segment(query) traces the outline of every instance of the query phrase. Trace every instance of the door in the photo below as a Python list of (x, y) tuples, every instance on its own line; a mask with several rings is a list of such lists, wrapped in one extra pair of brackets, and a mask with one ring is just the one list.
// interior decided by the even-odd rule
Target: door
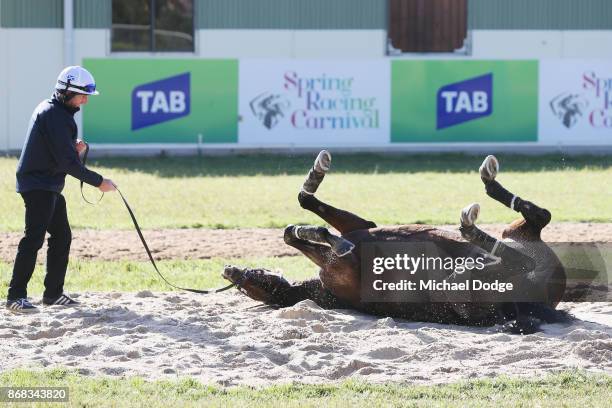
[(467, 32), (467, 0), (389, 0), (389, 30), (388, 34), (392, 47), (403, 52), (452, 52), (463, 47)]

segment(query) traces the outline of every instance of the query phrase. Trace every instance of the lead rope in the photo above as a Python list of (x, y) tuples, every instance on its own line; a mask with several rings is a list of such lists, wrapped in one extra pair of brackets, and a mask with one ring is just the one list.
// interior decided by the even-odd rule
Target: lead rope
[[(168, 281), (162, 274), (158, 268), (147, 243), (143, 235), (140, 227), (134, 214), (132, 209), (124, 196), (117, 186), (113, 184), (120, 196), (125, 206), (128, 211), (142, 244), (146, 251), (150, 261), (158, 275), (164, 282), (170, 286), (180, 290), (201, 294), (209, 294), (222, 292), (232, 288), (237, 285), (233, 283), (224, 287), (216, 289), (204, 290), (185, 288), (177, 286)], [(86, 199), (83, 193), (83, 182), (81, 181), (80, 185), (82, 198), (89, 204), (94, 205), (98, 203), (102, 200), (104, 193), (96, 203), (91, 202)], [(89, 145), (85, 142), (86, 148), (82, 161), (83, 165), (86, 165), (87, 158), (89, 151)]]
[[(83, 189), (84, 182), (80, 180), (80, 189), (83, 200), (87, 203), (91, 205), (95, 205), (101, 202), (101, 201), (104, 196), (104, 192), (102, 192), (102, 194), (98, 200), (94, 203), (91, 202), (85, 197)], [(84, 142), (86, 147), (85, 152), (81, 161), (84, 167), (86, 164), (90, 148), (89, 149), (89, 144), (88, 144)]]

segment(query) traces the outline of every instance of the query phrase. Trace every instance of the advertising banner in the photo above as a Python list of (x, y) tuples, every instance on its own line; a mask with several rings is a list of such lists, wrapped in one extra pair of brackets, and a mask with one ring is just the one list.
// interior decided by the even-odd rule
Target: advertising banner
[(540, 115), (539, 119), (540, 139), (543, 144), (568, 145), (612, 145), (612, 61), (585, 61), (545, 60), (540, 62)]
[(397, 60), (392, 62), (391, 76), (392, 86), (391, 141), (399, 143), (503, 142), (537, 142), (538, 124), (538, 61), (467, 61), (445, 60)]
[(155, 59), (84, 59), (84, 65), (95, 76), (100, 95), (90, 98), (88, 106), (83, 111), (83, 135), (91, 143), (121, 144), (160, 143), (198, 143), (200, 138), (202, 143), (236, 143), (238, 133), (238, 60)]
[(364, 61), (240, 60), (239, 110), (241, 121), (239, 127), (239, 144), (247, 146), (320, 146), (333, 147), (378, 146), (389, 144), (390, 84), (390, 68), (388, 60)]

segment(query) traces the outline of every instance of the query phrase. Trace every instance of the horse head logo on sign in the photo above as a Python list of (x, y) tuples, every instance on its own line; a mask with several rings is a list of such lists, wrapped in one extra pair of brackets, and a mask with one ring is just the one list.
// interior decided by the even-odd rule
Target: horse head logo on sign
[(132, 131), (189, 115), (190, 111), (190, 73), (185, 73), (179, 75), (148, 83), (140, 85), (134, 88), (132, 92)]
[(268, 92), (264, 92), (253, 99), (250, 103), (251, 110), (255, 117), (257, 117), (267, 129), (271, 129), (276, 126), (284, 115), (286, 111), (291, 105), (288, 99), (279, 94), (273, 94)]
[(567, 92), (563, 92), (551, 100), (550, 106), (553, 113), (562, 123), (568, 129), (574, 126), (584, 114), (589, 104), (588, 100), (582, 96), (583, 95)]

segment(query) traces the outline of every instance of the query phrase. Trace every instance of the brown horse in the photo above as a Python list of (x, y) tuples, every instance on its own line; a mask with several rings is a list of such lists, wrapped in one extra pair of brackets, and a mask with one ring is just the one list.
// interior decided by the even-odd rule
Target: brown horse
[[(554, 253), (541, 239), (541, 231), (551, 220), (550, 212), (509, 192), (496, 181), (499, 165), (495, 156), (488, 156), (480, 168), (480, 175), (489, 196), (522, 215), (521, 219), (514, 221), (503, 232), (504, 241), (494, 239), (474, 225), (480, 209), (477, 203), (462, 209), (460, 231), (450, 231), (422, 225), (406, 225), (390, 227), (377, 227), (375, 223), (343, 210), (335, 208), (317, 199), (314, 195), (331, 165), (331, 155), (326, 151), (321, 151), (308, 174), (298, 197), (301, 207), (316, 214), (340, 232), (341, 236), (334, 235), (325, 227), (288, 225), (284, 233), (284, 242), (300, 251), (320, 267), (319, 278), (300, 282), (290, 283), (278, 274), (262, 269), (252, 269), (226, 266), (223, 276), (238, 286), (247, 296), (270, 305), (286, 307), (306, 299), (311, 299), (323, 308), (351, 308), (374, 315), (396, 317), (417, 321), (480, 326), (502, 325), (502, 329), (514, 333), (530, 333), (537, 330), (542, 321), (553, 322), (568, 320), (567, 315), (554, 309), (565, 291), (565, 270)], [(481, 297), (477, 294), (468, 302), (461, 302), (428, 298), (415, 298), (398, 301), (375, 302), (362, 300), (361, 250), (364, 244), (376, 242), (410, 243), (431, 242), (441, 246), (454, 257), (480, 251), (496, 261), (489, 262), (482, 272), (483, 276), (507, 278), (511, 277), (516, 287), (516, 293), (535, 292), (546, 295), (542, 301), (492, 301), (490, 296)], [(441, 280), (449, 278), (448, 272)]]

